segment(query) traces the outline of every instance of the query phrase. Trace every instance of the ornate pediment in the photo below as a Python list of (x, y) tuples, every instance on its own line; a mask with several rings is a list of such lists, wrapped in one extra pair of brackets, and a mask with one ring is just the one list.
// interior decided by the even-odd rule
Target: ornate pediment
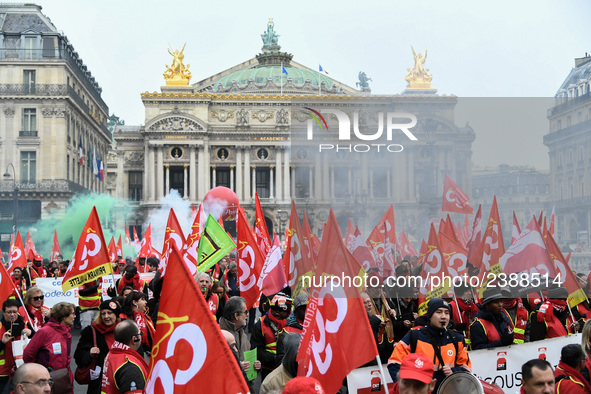
[(180, 116), (171, 116), (160, 120), (151, 125), (148, 129), (150, 131), (203, 131), (204, 129), (202, 126), (193, 120)]

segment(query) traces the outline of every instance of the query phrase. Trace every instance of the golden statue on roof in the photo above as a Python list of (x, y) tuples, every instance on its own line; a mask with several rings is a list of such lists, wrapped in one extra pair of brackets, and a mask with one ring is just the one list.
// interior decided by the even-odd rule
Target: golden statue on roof
[(427, 49), (422, 53), (417, 54), (411, 45), (415, 63), (413, 69), (408, 68), (409, 74), (404, 78), (408, 83), (408, 87), (412, 89), (430, 89), (431, 85), (432, 75), (428, 74), (429, 69), (424, 67), (427, 55)]
[(166, 70), (163, 75), (167, 85), (170, 86), (187, 86), (191, 77), (191, 73), (189, 70), (190, 65), (188, 64), (185, 66), (183, 62), (184, 58), (183, 52), (186, 45), (186, 42), (180, 51), (178, 50), (174, 50), (170, 44), (168, 50), (169, 54), (173, 56), (173, 61), (171, 65), (166, 65)]

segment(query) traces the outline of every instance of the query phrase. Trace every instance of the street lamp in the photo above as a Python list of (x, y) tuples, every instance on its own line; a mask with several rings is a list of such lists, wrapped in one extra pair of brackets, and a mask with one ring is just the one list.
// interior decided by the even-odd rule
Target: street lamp
[(7, 167), (6, 171), (4, 174), (4, 178), (7, 179), (11, 177), (10, 173), (8, 172), (9, 168), (12, 168), (13, 175), (14, 175), (13, 179), (14, 197), (14, 217), (13, 232), (15, 235), (17, 231), (18, 219), (18, 187), (16, 181), (16, 172), (14, 167), (12, 163), (9, 163)]

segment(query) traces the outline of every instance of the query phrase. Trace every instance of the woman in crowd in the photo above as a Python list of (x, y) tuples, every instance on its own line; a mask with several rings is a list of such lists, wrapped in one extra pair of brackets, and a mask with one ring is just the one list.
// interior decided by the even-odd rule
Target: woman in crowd
[(29, 288), (25, 294), (23, 301), (25, 305), (19, 308), (19, 314), (25, 318), (26, 321), (27, 317), (32, 326), (34, 333), (44, 326), (49, 320), (50, 316), (50, 309), (44, 306), (44, 296), (42, 290), (35, 286)]
[(47, 324), (38, 330), (24, 350), (23, 359), (26, 363), (35, 362), (44, 366), (52, 371), (67, 370), (70, 382), (73, 388), (73, 375), (70, 369), (70, 355), (72, 338), (70, 332), (72, 326), (75, 318), (75, 305), (65, 302), (60, 302), (53, 306), (51, 310), (51, 318)]
[(94, 361), (97, 368), (95, 372), (91, 372), (91, 380), (88, 386), (87, 394), (98, 394), (101, 392), (102, 370), (105, 358), (110, 348), (114, 341), (114, 330), (120, 319), (121, 307), (113, 300), (106, 300), (101, 303), (99, 309), (99, 314), (94, 322), (89, 326), (83, 329), (74, 355), (75, 360), (78, 367), (83, 367), (91, 365)]
[(217, 319), (219, 322), (220, 317), (223, 316), (223, 311), (225, 304), (228, 299), (226, 292), (226, 288), (223, 281), (218, 280), (213, 283), (212, 288), (212, 293), (218, 295), (219, 304), (216, 313)]
[[(13, 349), (13, 342), (20, 340), (22, 335), (30, 336), (32, 332), (25, 324), (23, 317), (18, 314), (18, 309), (20, 304), (17, 300), (8, 298), (2, 305), (2, 316), (0, 328), (0, 392), (2, 392), (9, 379), (13, 376), (16, 365)], [(20, 354), (22, 357), (22, 346)]]
[(145, 293), (134, 290), (126, 296), (122, 309), (122, 314), (128, 319), (134, 320), (142, 333), (142, 344), (141, 351), (149, 353), (151, 350), (155, 333), (154, 326), (151, 319), (147, 313), (147, 299)]

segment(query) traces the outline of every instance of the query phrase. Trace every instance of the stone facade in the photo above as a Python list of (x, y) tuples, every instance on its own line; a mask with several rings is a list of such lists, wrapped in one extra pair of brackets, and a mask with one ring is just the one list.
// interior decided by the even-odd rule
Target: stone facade
[[(0, 4), (0, 121), (2, 132), (0, 136), (0, 166), (2, 171), (11, 175), (0, 182), (0, 230), (3, 250), (8, 250), (7, 238), (12, 230), (14, 215), (14, 189), (16, 184), (19, 190), (19, 227), (28, 225), (49, 215), (63, 213), (69, 200), (75, 193), (90, 190), (101, 193), (105, 190), (104, 183), (99, 181), (88, 164), (91, 149), (99, 157), (105, 158), (111, 144), (111, 133), (106, 127), (108, 108), (101, 98), (101, 89), (68, 40), (41, 11), (41, 7), (31, 4)], [(79, 151), (81, 143), (84, 151), (84, 165), (79, 165)]]

